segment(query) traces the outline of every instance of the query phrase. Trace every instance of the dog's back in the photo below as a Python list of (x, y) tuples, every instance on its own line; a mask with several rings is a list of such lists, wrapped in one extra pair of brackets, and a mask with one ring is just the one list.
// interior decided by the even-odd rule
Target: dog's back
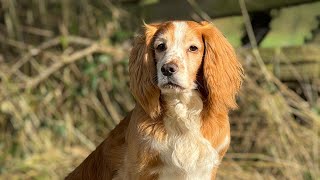
[(125, 137), (126, 133), (130, 119), (132, 113), (129, 113), (127, 117), (126, 117), (113, 129), (105, 140), (97, 147), (95, 151), (90, 154), (78, 167), (65, 178), (67, 180), (77, 179), (78, 180), (107, 179), (107, 180), (112, 179), (122, 165), (124, 156), (125, 148), (126, 150)]

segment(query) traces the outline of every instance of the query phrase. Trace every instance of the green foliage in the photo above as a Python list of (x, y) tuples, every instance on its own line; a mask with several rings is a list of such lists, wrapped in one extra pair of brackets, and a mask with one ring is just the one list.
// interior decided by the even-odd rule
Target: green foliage
[(128, 31), (120, 30), (118, 31), (116, 31), (110, 38), (113, 43), (122, 42), (129, 39), (131, 37), (132, 37), (133, 34)]
[(241, 37), (245, 34), (245, 30), (243, 22), (243, 18), (238, 16), (234, 16), (236, 17), (230, 17), (215, 19), (213, 22), (226, 37), (231, 44), (235, 47), (240, 47), (241, 45)]
[(262, 47), (277, 47), (295, 45), (300, 45), (304, 44), (305, 40), (311, 38), (311, 30), (318, 26), (318, 23), (315, 17), (320, 15), (320, 3), (314, 3), (287, 8), (285, 8), (280, 10), (275, 14), (271, 23), (271, 30), (261, 44)]

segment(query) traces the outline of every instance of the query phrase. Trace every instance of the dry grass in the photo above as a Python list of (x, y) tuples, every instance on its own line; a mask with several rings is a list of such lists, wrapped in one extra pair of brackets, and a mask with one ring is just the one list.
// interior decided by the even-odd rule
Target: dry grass
[[(0, 14), (4, 19), (0, 24), (0, 163), (0, 179), (60, 179), (82, 161), (132, 107), (134, 103), (128, 89), (128, 79), (127, 62), (129, 46), (127, 41), (121, 41), (129, 36), (123, 29), (130, 27), (130, 23), (124, 21), (126, 13), (109, 3), (83, 0), (75, 6), (71, 6), (72, 0), (65, 1), (58, 3), (52, 0), (36, 0), (30, 5), (12, 0), (2, 0), (3, 5)], [(311, 88), (308, 93), (315, 94), (310, 102), (303, 99), (272, 75), (267, 80), (256, 62), (255, 58), (239, 50), (239, 54), (245, 67), (246, 77), (239, 99), (239, 109), (231, 114), (232, 146), (222, 164), (219, 173), (219, 179), (316, 179), (320, 177), (319, 152), (320, 103), (317, 97), (319, 90), (319, 79), (308, 84)]]

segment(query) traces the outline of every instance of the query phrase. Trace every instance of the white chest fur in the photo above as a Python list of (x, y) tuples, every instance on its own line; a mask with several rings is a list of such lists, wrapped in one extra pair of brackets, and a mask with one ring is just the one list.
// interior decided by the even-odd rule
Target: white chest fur
[(165, 96), (164, 99), (167, 105), (167, 110), (164, 118), (164, 122), (167, 133), (166, 139), (162, 142), (156, 145), (156, 147), (160, 152), (160, 156), (165, 165), (161, 169), (159, 179), (164, 179), (168, 180), (172, 179), (195, 180), (200, 179), (202, 180), (211, 179), (211, 172), (214, 166), (217, 166), (219, 162), (218, 153), (202, 135), (200, 129), (201, 128), (200, 113), (203, 107), (202, 100), (196, 91), (172, 96)]

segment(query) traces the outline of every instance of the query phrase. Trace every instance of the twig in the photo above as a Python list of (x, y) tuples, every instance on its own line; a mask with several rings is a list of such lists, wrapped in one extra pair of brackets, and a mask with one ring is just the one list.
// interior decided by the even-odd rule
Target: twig
[(187, 1), (196, 13), (203, 19), (209, 22), (211, 21), (211, 18), (210, 17), (206, 12), (201, 9), (201, 8), (195, 0), (187, 0)]
[(20, 59), (12, 66), (11, 70), (8, 75), (8, 77), (9, 79), (12, 74), (17, 73), (15, 72), (32, 58), (30, 57), (37, 56), (43, 50), (56, 45), (60, 43), (60, 42), (59, 38), (54, 38), (42, 44), (36, 48), (34, 48), (30, 49), (28, 53), (26, 54)]
[(80, 131), (76, 128), (73, 128), (73, 131), (77, 138), (85, 145), (91, 150), (94, 150), (95, 148), (95, 146), (93, 142), (89, 139)]
[(56, 61), (53, 65), (48, 68), (44, 70), (36, 77), (32, 79), (31, 79), (24, 84), (26, 85), (20, 88), (32, 89), (36, 87), (36, 86), (47, 78), (52, 74), (57, 71), (64, 66), (75, 62), (85, 57), (95, 53), (104, 53), (111, 54), (114, 56), (115, 60), (119, 60), (123, 58), (124, 56), (124, 52), (119, 49), (112, 48), (105, 46), (101, 43), (95, 43), (90, 46), (82, 50), (80, 50), (68, 56), (63, 55), (58, 59), (61, 59), (61, 61)]
[(22, 31), (32, 34), (45, 37), (52, 37), (54, 35), (53, 31), (48, 30), (44, 29), (36, 28), (38, 27), (26, 26), (22, 26)]
[(78, 52), (74, 53), (71, 55), (67, 57), (62, 56), (60, 61), (55, 62), (52, 66), (45, 70), (41, 73), (36, 78), (32, 79), (26, 83), (26, 87), (27, 89), (31, 89), (38, 85), (38, 84), (44, 80), (53, 73), (55, 72), (65, 65), (71, 63), (95, 52), (98, 50), (98, 46), (99, 45), (95, 44), (87, 48)]
[(113, 130), (111, 129), (116, 125), (111, 119), (109, 115), (108, 117), (106, 110), (102, 108), (103, 106), (97, 97), (93, 94), (91, 94), (90, 97), (91, 103), (89, 103), (93, 106), (91, 106), (96, 112), (102, 116), (105, 121), (107, 125), (107, 127), (109, 130)]
[(115, 123), (116, 124), (118, 124), (119, 123), (121, 118), (120, 117), (119, 113), (118, 113), (110, 99), (110, 98), (104, 85), (100, 85), (99, 90), (100, 92), (105, 105), (111, 117)]
[(68, 43), (71, 43), (83, 45), (89, 45), (93, 44), (94, 41), (93, 41), (89, 39), (75, 36), (71, 36), (63, 37), (65, 36), (60, 36), (55, 38), (54, 38), (39, 45), (38, 47), (29, 49), (29, 52), (26, 54), (13, 65), (10, 72), (8, 74), (8, 78), (10, 78), (12, 74), (15, 74), (17, 70), (30, 60), (31, 58), (38, 55), (46, 49), (56, 46), (60, 44), (61, 44), (61, 39), (64, 38), (65, 38)]
[(266, 80), (270, 83), (271, 78), (271, 74), (270, 73), (267, 69), (264, 63), (257, 47), (257, 43), (253, 30), (248, 12), (244, 0), (239, 0), (240, 7), (241, 11), (244, 21), (247, 32), (249, 37), (250, 43), (253, 49), (252, 51), (262, 71), (262, 72), (265, 76)]

